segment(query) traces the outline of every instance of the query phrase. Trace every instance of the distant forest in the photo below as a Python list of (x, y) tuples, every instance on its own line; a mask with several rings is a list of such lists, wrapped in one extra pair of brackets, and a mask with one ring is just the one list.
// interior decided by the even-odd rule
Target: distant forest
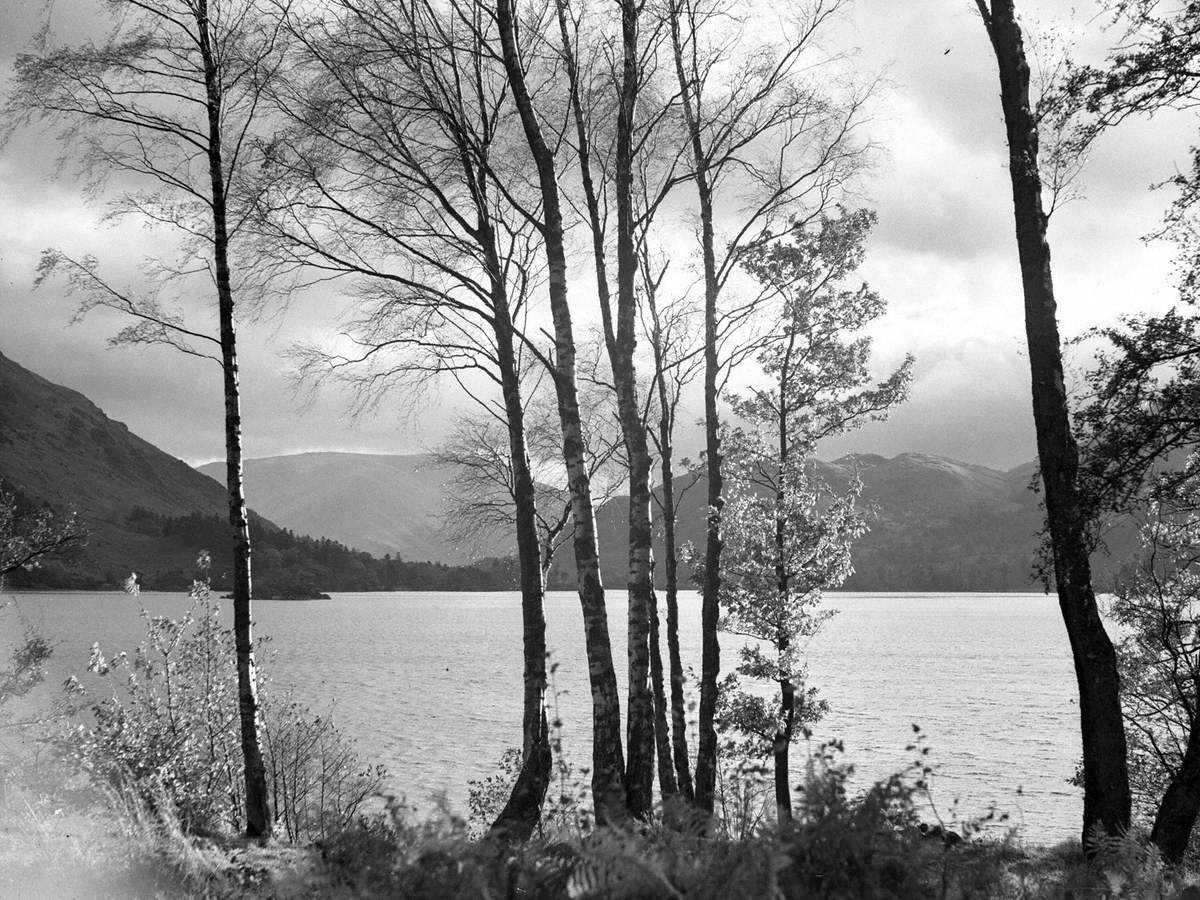
[[(325, 538), (314, 538), (270, 525), (252, 513), (251, 524), (254, 546), (252, 573), (256, 597), (315, 597), (326, 591), (471, 591), (512, 590), (518, 586), (514, 561), (489, 558), (467, 566), (454, 566), (436, 562), (408, 561), (388, 554), (381, 559)], [(171, 540), (182, 548), (212, 552), (211, 583), (215, 590), (231, 590), (232, 554), (227, 520), (217, 514), (195, 512), (184, 516), (168, 516), (135, 506), (127, 516), (126, 527), (138, 534)], [(10, 574), (8, 581), (13, 588), (67, 587), (77, 589), (117, 587), (129, 572), (89, 571), (75, 562), (46, 561), (40, 568)], [(143, 590), (187, 590), (196, 572), (180, 567), (159, 567), (137, 572)]]

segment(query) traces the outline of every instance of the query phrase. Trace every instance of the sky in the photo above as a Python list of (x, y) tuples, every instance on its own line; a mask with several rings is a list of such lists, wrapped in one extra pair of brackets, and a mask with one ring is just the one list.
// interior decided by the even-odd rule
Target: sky
[[(822, 446), (821, 454), (925, 452), (1006, 469), (1035, 456), (1013, 220), (995, 62), (972, 0), (855, 0), (828, 43), (854, 56), (856, 69), (884, 76), (871, 109), (870, 135), (885, 151), (862, 185), (863, 200), (879, 213), (862, 274), (888, 302), (888, 316), (875, 330), (877, 367), (882, 374), (912, 352), (917, 361), (909, 401), (888, 419)], [(94, 253), (112, 272), (124, 272), (155, 245), (156, 236), (137, 225), (102, 225), (103, 206), (83, 202), (80, 185), (66, 174), (56, 176), (57, 138), (48, 133), (19, 133), (0, 149), (0, 352), (48, 379), (85, 393), (107, 414), (165, 451), (196, 464), (223, 456), (220, 373), (215, 364), (182, 356), (166, 348), (108, 347), (121, 321), (97, 312), (72, 325), (75, 302), (54, 282), (32, 290), (41, 250), (55, 246), (75, 255)], [(1067, 338), (1123, 314), (1164, 309), (1173, 301), (1171, 247), (1141, 239), (1156, 228), (1171, 195), (1149, 188), (1185, 166), (1196, 123), (1189, 117), (1163, 115), (1152, 121), (1131, 122), (1100, 140), (1079, 183), (1082, 196), (1055, 213), (1050, 230), (1061, 330)], [(441, 440), (456, 409), (466, 409), (452, 385), (420, 395), (386, 398), (372, 415), (349, 421), (346, 398), (328, 390), (314, 399), (294, 391), (286, 351), (298, 341), (322, 340), (335, 329), (346, 300), (330, 290), (298, 296), (285, 312), (241, 330), (240, 345), (246, 453), (250, 458), (316, 450), (418, 453)], [(1025, 0), (1017, 5), (1031, 34), (1080, 34), (1085, 58), (1119, 37), (1089, 0)], [(36, 29), (40, 3), (0, 0), (0, 84)], [(76, 13), (88, 0), (57, 0), (53, 24), (67, 36), (88, 30)], [(681, 443), (699, 447), (699, 428), (693, 423)], [(586, 291), (575, 290), (573, 304), (586, 305)]]

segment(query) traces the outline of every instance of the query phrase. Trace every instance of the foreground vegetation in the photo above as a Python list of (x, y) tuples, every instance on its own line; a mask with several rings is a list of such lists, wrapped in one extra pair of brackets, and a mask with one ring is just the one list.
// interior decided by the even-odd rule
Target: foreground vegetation
[[(234, 648), (206, 581), (193, 585), (193, 607), (179, 619), (146, 616), (145, 640), (127, 653), (94, 646), (87, 670), (105, 689), (90, 690), (76, 677), (62, 691), (40, 695), (52, 646), (34, 634), (13, 650), (7, 670), (0, 673), (0, 735), (25, 737), (25, 742), (0, 741), (0, 896), (292, 898), (296, 897), (519, 898), (1062, 897), (1190, 897), (1200, 876), (1190, 864), (1171, 868), (1141, 834), (1101, 841), (1090, 863), (1077, 843), (1028, 848), (994, 811), (981, 820), (941, 822), (929, 792), (926, 753), (920, 733), (914, 735), (911, 767), (856, 794), (848, 788), (853, 770), (833, 744), (795, 760), (797, 798), (791, 821), (778, 824), (772, 773), (745, 754), (719, 774), (716, 817), (699, 817), (683, 803), (658, 806), (647, 822), (596, 829), (584, 780), (563, 759), (556, 739), (554, 778), (536, 834), (521, 843), (487, 833), (521, 768), (520, 752), (513, 748), (494, 776), (472, 785), (469, 820), (444, 809), (425, 820), (383, 789), (386, 772), (363, 761), (327, 715), (315, 715), (269, 679), (270, 656), (260, 677), (266, 781), (273, 811), (272, 842), (242, 838), (244, 801), (232, 715)], [(722, 752), (731, 761), (740, 757), (732, 741)]]
[(1200, 895), (1195, 869), (1165, 866), (1155, 851), (1136, 839), (1110, 840), (1090, 863), (1075, 841), (1048, 848), (1023, 846), (1014, 836), (956, 840), (957, 833), (917, 827), (910, 792), (898, 781), (886, 783), (851, 801), (839, 791), (838, 778), (826, 776), (790, 825), (780, 831), (768, 825), (744, 836), (651, 824), (632, 830), (551, 829), (521, 846), (471, 837), (467, 822), (447, 814), (422, 822), (406, 817), (400, 804), (362, 818), (319, 843), (259, 845), (232, 836), (187, 834), (175, 818), (153, 816), (144, 808), (66, 810), (35, 803), (6, 811), (6, 832), (0, 853), (0, 892), (6, 896), (292, 898), (296, 897), (503, 898), (790, 898), (794, 897), (965, 898), (1174, 898)]

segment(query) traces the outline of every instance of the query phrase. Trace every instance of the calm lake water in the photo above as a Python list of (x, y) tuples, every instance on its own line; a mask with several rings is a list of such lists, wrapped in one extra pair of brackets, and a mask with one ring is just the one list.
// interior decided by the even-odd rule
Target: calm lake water
[[(919, 725), (931, 750), (933, 800), (946, 820), (960, 797), (959, 817), (979, 815), (995, 804), (1031, 843), (1050, 842), (1077, 835), (1082, 809), (1081, 793), (1067, 783), (1081, 755), (1070, 651), (1054, 598), (1037, 594), (837, 594), (827, 596), (826, 606), (840, 611), (808, 645), (811, 684), (818, 686), (832, 710), (815, 730), (814, 741), (841, 738), (859, 784), (899, 771), (912, 761), (913, 723)], [(302, 603), (258, 602), (254, 613), (258, 636), (269, 636), (275, 657), (268, 670), (276, 685), (294, 685), (297, 698), (332, 715), (365, 757), (388, 766), (391, 788), (421, 808), (432, 808), (434, 795), (443, 791), (454, 809), (464, 813), (468, 781), (491, 774), (504, 748), (520, 744), (521, 661), (519, 596), (515, 593), (402, 593), (337, 594), (331, 600)], [(0, 613), (0, 642), (19, 638), (22, 618), (56, 641), (53, 679), (83, 673), (93, 641), (109, 655), (134, 646), (141, 635), (140, 606), (155, 614), (179, 615), (188, 605), (182, 594), (63, 593), (14, 595), (20, 614)], [(547, 602), (548, 640), (552, 655), (565, 752), (585, 765), (590, 757), (589, 700), (578, 597), (569, 593), (550, 593)], [(684, 665), (700, 670), (699, 598), (690, 592), (680, 599)], [(609, 618), (619, 678), (624, 685), (625, 599), (622, 592), (609, 591)], [(734, 663), (737, 641), (723, 639), (723, 669)]]

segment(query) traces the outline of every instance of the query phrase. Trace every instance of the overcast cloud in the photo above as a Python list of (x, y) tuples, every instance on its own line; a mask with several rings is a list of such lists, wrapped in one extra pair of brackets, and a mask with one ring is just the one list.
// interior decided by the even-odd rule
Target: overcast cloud
[[(890, 419), (822, 448), (830, 457), (852, 450), (887, 454), (918, 450), (1000, 467), (1016, 466), (1034, 456), (1016, 255), (995, 64), (970, 0), (857, 0), (840, 32), (844, 46), (857, 47), (863, 71), (884, 71), (888, 82), (876, 106), (871, 134), (888, 152), (864, 189), (880, 217), (863, 272), (889, 302), (889, 317), (877, 331), (878, 363), (881, 373), (911, 352), (918, 358), (911, 400)], [(105, 349), (119, 322), (98, 314), (72, 327), (73, 304), (56, 285), (31, 291), (38, 254), (49, 245), (101, 257), (108, 272), (131, 277), (134, 263), (151, 247), (155, 236), (130, 224), (116, 229), (97, 225), (102, 209), (81, 204), (78, 186), (69, 179), (50, 181), (57, 152), (52, 135), (19, 135), (0, 154), (0, 351), (44, 377), (84, 392), (108, 414), (166, 451), (196, 463), (223, 453), (219, 376), (216, 365), (181, 357), (165, 349)], [(1070, 335), (1123, 313), (1165, 307), (1171, 303), (1171, 248), (1140, 241), (1157, 223), (1170, 196), (1147, 188), (1185, 166), (1195, 124), (1191, 117), (1164, 116), (1151, 123), (1133, 123), (1100, 143), (1081, 183), (1086, 196), (1055, 213), (1051, 233), (1063, 333)], [(342, 301), (331, 293), (299, 297), (285, 316), (269, 323), (245, 327), (241, 339), (247, 454), (262, 456), (307, 450), (418, 451), (438, 441), (458, 400), (451, 386), (406, 408), (385, 401), (376, 415), (351, 425), (341, 413), (345, 398), (326, 393), (306, 410), (290, 392), (283, 353), (296, 340), (319, 338), (334, 326)], [(0, 0), (0, 62), (7, 73), (13, 57), (32, 36), (39, 4)], [(1067, 15), (1073, 3), (1024, 1), (1020, 10), (1043, 25)], [(1085, 52), (1094, 52), (1106, 39), (1084, 3)], [(58, 3), (55, 23), (80, 30), (68, 13), (76, 4)]]

